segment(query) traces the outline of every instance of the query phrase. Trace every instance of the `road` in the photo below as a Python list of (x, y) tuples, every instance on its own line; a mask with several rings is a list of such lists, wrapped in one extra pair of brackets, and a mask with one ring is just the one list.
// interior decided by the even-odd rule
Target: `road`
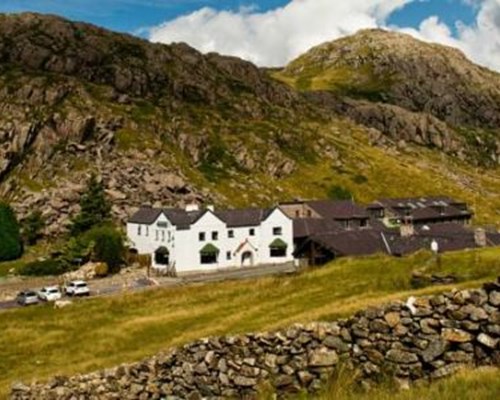
[[(84, 299), (106, 296), (110, 296), (128, 292), (137, 292), (148, 288), (171, 287), (183, 286), (193, 284), (217, 282), (232, 280), (237, 280), (254, 279), (260, 277), (295, 273), (296, 269), (293, 265), (288, 264), (286, 265), (272, 265), (247, 268), (231, 269), (202, 274), (192, 274), (177, 278), (160, 277), (148, 279), (147, 277), (143, 277), (126, 282), (119, 283), (111, 282), (103, 285), (104, 280), (98, 281), (89, 281), (89, 287), (91, 291), (91, 296)], [(0, 302), (0, 310), (10, 309), (20, 307), (15, 301), (8, 301), (4, 302)], [(29, 282), (25, 286), (30, 287)]]

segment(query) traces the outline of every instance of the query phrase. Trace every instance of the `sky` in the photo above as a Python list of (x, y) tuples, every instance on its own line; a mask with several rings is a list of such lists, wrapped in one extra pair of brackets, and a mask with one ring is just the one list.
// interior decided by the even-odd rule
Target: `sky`
[(0, 0), (0, 12), (18, 12), (29, 11), (56, 14), (75, 20), (84, 21), (118, 31), (131, 33), (156, 42), (168, 43), (184, 41), (203, 52), (215, 51), (244, 58), (262, 66), (282, 66), (315, 45), (354, 33), (360, 29), (376, 27), (408, 33), (420, 39), (457, 47), (475, 62), (500, 72), (500, 0)]

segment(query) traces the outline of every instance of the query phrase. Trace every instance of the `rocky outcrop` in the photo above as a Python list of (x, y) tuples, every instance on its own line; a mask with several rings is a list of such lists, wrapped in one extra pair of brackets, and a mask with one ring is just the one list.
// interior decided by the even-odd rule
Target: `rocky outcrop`
[(270, 384), (281, 396), (303, 390), (313, 394), (319, 392), (340, 364), (359, 372), (358, 383), (368, 388), (380, 378), (390, 376), (401, 386), (406, 387), (413, 382), (433, 381), (450, 375), (464, 368), (500, 364), (500, 280), (477, 290), (454, 291), (430, 297), (410, 298), (406, 303), (398, 302), (365, 310), (346, 320), (298, 325), (275, 332), (203, 339), (135, 364), (126, 365), (90, 374), (71, 377), (57, 377), (48, 383), (28, 386), (20, 383), (13, 385), (11, 396), (14, 400), (83, 398), (90, 399), (158, 399), (166, 397), (182, 399), (221, 398), (257, 398), (259, 389)]
[(361, 31), (354, 35), (317, 46), (295, 60), (275, 75), (288, 82), (294, 82), (297, 88), (304, 91), (326, 91), (335, 95), (334, 100), (324, 95), (311, 96), (321, 104), (330, 103), (339, 114), (346, 115), (361, 124), (374, 128), (396, 140), (408, 140), (442, 149), (451, 154), (467, 152), (471, 159), (484, 164), (498, 164), (500, 159), (500, 74), (474, 64), (459, 51), (453, 48), (419, 41), (408, 35), (375, 29)]

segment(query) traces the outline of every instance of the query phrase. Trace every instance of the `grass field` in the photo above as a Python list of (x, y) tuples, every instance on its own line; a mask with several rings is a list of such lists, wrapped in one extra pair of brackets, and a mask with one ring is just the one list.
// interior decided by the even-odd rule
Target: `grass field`
[(410, 280), (411, 272), (416, 269), (455, 275), (461, 280), (455, 287), (479, 286), (482, 281), (496, 278), (500, 273), (500, 248), (451, 253), (443, 256), (439, 272), (431, 254), (421, 253), (405, 259), (399, 259), (379, 256), (357, 259), (342, 259), (322, 268), (287, 277), (270, 277), (257, 280), (228, 282), (155, 290), (77, 303), (66, 309), (58, 310), (45, 306), (7, 311), (0, 314), (0, 397), (6, 396), (11, 384), (18, 380), (29, 382), (33, 379), (43, 379), (53, 375), (86, 372), (122, 363), (135, 361), (167, 348), (205, 336), (275, 329), (296, 322), (331, 319), (350, 314), (361, 308), (414, 294), (423, 294), (444, 290), (450, 287), (432, 287), (416, 290), (411, 287)]
[(423, 386), (404, 391), (395, 392), (394, 387), (388, 384), (367, 393), (361, 393), (350, 386), (350, 377), (342, 376), (336, 381), (332, 382), (332, 384), (320, 398), (320, 400), (457, 400), (461, 399), (466, 400), (498, 400), (500, 393), (500, 370), (496, 368), (480, 368), (482, 369), (464, 371), (451, 378), (428, 385)]

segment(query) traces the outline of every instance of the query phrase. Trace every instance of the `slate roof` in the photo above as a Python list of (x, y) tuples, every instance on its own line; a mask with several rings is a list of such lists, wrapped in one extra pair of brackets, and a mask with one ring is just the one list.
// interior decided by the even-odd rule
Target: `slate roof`
[[(374, 228), (350, 231), (342, 231), (311, 235), (305, 245), (298, 249), (298, 253), (311, 241), (316, 243), (338, 256), (351, 256), (368, 255), (383, 252), (398, 256), (404, 256), (423, 249), (429, 250), (434, 239), (438, 242), (440, 252), (454, 251), (477, 247), (473, 230), (459, 224), (448, 223), (430, 225), (428, 229), (416, 228), (415, 235), (408, 237), (402, 237), (398, 229), (391, 230)], [(492, 232), (487, 232), (487, 245), (496, 246), (500, 245), (500, 233)]]
[[(133, 223), (150, 225), (155, 222), (159, 215), (163, 212), (170, 222), (179, 229), (187, 229), (209, 210), (201, 210), (188, 212), (183, 209), (177, 209), (171, 208), (167, 209), (163, 209), (147, 207), (142, 207), (129, 219), (128, 223)], [(213, 213), (229, 227), (234, 227), (257, 226), (270, 215), (273, 209), (267, 209), (250, 208), (246, 209), (222, 210), (217, 210)]]
[(415, 221), (420, 221), (473, 216), (469, 210), (463, 208), (466, 204), (446, 196), (431, 196), (433, 197), (405, 198), (401, 198), (381, 199), (367, 206), (367, 209), (377, 209), (382, 208), (389, 209), (396, 215), (402, 217), (407, 217), (405, 211), (408, 210), (411, 218)]
[(128, 222), (131, 223), (141, 224), (145, 224), (149, 225), (156, 221), (159, 215), (161, 214), (162, 210), (149, 207), (141, 207), (133, 216), (129, 218)]
[(218, 210), (215, 211), (214, 214), (223, 221), (225, 222), (228, 227), (234, 227), (257, 226), (269, 216), (274, 209), (247, 208), (249, 209)]
[(353, 256), (368, 255), (387, 251), (380, 232), (372, 229), (365, 229), (367, 230), (345, 231), (336, 233), (319, 235), (313, 235), (309, 240), (317, 243), (339, 256)]
[(345, 229), (337, 222), (333, 220), (320, 218), (302, 218), (300, 219), (293, 219), (293, 228), (294, 238), (304, 238), (312, 235), (339, 232)]
[(351, 200), (336, 201), (330, 200), (319, 200), (315, 201), (308, 201), (304, 203), (313, 209), (324, 218), (342, 219), (346, 219), (361, 218), (361, 219), (368, 218), (368, 214), (364, 208), (356, 204)]

